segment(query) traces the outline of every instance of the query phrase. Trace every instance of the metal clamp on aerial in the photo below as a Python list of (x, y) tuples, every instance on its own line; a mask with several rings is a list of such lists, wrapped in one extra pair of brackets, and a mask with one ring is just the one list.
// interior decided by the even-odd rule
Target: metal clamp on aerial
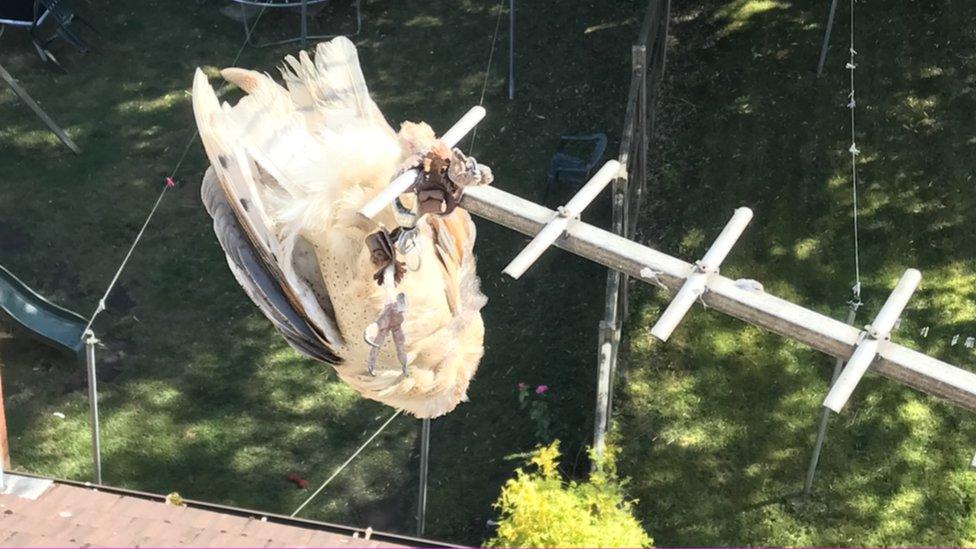
[(920, 282), (921, 274), (917, 269), (907, 269), (872, 323), (867, 326), (841, 374), (833, 384), (822, 405), (835, 412), (840, 412), (848, 401), (854, 389), (878, 354), (882, 345), (890, 339), (890, 333), (906, 305)]
[(707, 289), (709, 278), (718, 271), (720, 266), (754, 215), (749, 208), (744, 207), (736, 209), (733, 216), (702, 259), (691, 267), (684, 283), (667, 308), (650, 331), (651, 335), (663, 341), (667, 340), (690, 309), (696, 300), (700, 298)]
[(579, 218), (582, 212), (599, 194), (611, 181), (620, 175), (621, 167), (620, 163), (615, 160), (610, 160), (580, 189), (566, 205), (557, 208), (557, 212), (553, 219), (542, 228), (533, 239), (505, 268), (503, 272), (516, 279), (523, 275), (530, 266), (559, 238), (563, 235), (571, 221)]

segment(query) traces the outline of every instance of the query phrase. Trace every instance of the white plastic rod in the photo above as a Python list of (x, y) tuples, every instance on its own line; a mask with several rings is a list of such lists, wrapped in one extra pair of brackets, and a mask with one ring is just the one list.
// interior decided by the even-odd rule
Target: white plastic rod
[(548, 223), (518, 255), (503, 269), (503, 273), (508, 275), (515, 279), (520, 278), (527, 270), (565, 231), (571, 218), (557, 215), (552, 221)]
[(667, 341), (694, 303), (707, 289), (708, 278), (716, 272), (754, 215), (751, 210), (745, 207), (736, 209), (733, 216), (698, 264), (691, 268), (685, 282), (650, 331), (651, 335), (663, 341)]
[(474, 127), (484, 119), (486, 115), (486, 110), (481, 106), (474, 106), (446, 132), (442, 135), (441, 140), (450, 148), (455, 147), (465, 135), (472, 131)]
[[(368, 202), (359, 210), (360, 214), (370, 219), (374, 217), (410, 187), (416, 179), (418, 171), (414, 168), (402, 174), (393, 180), (387, 187)], [(486, 115), (486, 110), (481, 106), (476, 106), (471, 109), (442, 136), (441, 140), (450, 148), (455, 147), (465, 135), (471, 131)]]
[(704, 270), (709, 271), (717, 270), (742, 234), (753, 217), (753, 213), (751, 209), (742, 207), (735, 210), (733, 216), (701, 260), (700, 264)]
[(559, 212), (505, 268), (502, 272), (516, 279), (520, 278), (539, 258), (565, 231), (568, 226), (569, 222), (580, 216), (582, 212), (599, 194), (610, 182), (620, 174), (620, 163), (615, 160), (610, 160), (589, 180)]
[(843, 409), (851, 395), (877, 355), (882, 341), (887, 340), (894, 325), (920, 282), (921, 274), (917, 269), (907, 269), (876, 317), (874, 323), (868, 327), (866, 336), (853, 352), (845, 367), (829, 391), (824, 401), (823, 406), (837, 413)]
[(869, 334), (876, 339), (882, 339), (887, 338), (908, 302), (920, 283), (921, 277), (920, 271), (916, 269), (907, 269), (903, 274), (898, 283), (875, 318), (870, 327)]
[(688, 277), (668, 306), (651, 329), (651, 335), (663, 341), (667, 341), (670, 336), (699, 297), (705, 292), (708, 274), (694, 270)]
[(567, 203), (562, 209), (572, 217), (578, 217), (585, 209), (606, 187), (611, 181), (620, 175), (621, 167), (620, 163), (616, 160), (609, 160), (601, 168)]

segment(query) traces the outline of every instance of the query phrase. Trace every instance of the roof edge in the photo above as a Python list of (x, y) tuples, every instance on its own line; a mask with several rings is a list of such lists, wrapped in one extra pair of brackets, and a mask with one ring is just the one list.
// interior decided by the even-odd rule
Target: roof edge
[[(366, 540), (367, 528), (360, 528), (334, 523), (293, 517), (262, 511), (190, 499), (183, 499), (184, 504), (188, 507), (244, 517), (262, 519), (279, 524), (323, 531)], [(164, 495), (95, 483), (56, 478), (22, 471), (4, 470), (7, 473), (40, 479), (50, 480), (55, 483), (144, 499), (164, 503), (165, 499)], [(461, 545), (381, 531), (372, 530), (369, 539), (417, 547), (466, 547)]]

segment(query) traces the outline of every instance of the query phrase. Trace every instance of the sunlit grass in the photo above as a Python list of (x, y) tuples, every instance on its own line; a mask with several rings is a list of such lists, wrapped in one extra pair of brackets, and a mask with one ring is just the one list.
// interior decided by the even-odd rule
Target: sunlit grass
[(139, 100), (127, 101), (119, 104), (116, 108), (121, 114), (131, 114), (139, 112), (157, 112), (169, 110), (181, 102), (188, 104), (190, 99), (188, 95), (181, 90), (174, 90), (154, 99), (146, 100)]
[(789, 7), (790, 3), (773, 0), (733, 0), (716, 10), (714, 17), (726, 23), (719, 34), (725, 36), (743, 29), (750, 23), (752, 18), (771, 10), (784, 9)]

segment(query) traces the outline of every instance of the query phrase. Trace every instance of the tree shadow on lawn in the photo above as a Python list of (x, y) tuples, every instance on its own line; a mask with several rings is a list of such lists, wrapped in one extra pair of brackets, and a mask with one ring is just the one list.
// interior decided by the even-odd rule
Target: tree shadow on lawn
[[(974, 474), (966, 470), (975, 426), (969, 413), (881, 378), (867, 377), (842, 415), (833, 417), (811, 504), (793, 508), (788, 497), (801, 489), (833, 360), (717, 314), (693, 312), (666, 346), (650, 342), (646, 332), (666, 303), (642, 288), (636, 298), (617, 416), (624, 471), (633, 477), (641, 515), (659, 545), (729, 545), (968, 544), (976, 535), (972, 519)], [(661, 108), (664, 137), (655, 156), (660, 173), (644, 217), (655, 225), (644, 233), (660, 248), (687, 259), (699, 258), (738, 204), (753, 207), (757, 216), (723, 268), (724, 275), (759, 279), (769, 292), (841, 319), (853, 280), (849, 132), (846, 12), (841, 7), (824, 78), (813, 75), (826, 7), (770, 2), (716, 1), (676, 8), (668, 79)], [(973, 364), (972, 350), (949, 346), (952, 334), (976, 334), (971, 176), (973, 91), (976, 10), (967, 4), (860, 1), (858, 8), (858, 124), (861, 263), (865, 304), (856, 322), (862, 326), (875, 314), (905, 267), (921, 268), (924, 279), (894, 339), (966, 368)], [(918, 334), (924, 326), (932, 327), (927, 340)]]

